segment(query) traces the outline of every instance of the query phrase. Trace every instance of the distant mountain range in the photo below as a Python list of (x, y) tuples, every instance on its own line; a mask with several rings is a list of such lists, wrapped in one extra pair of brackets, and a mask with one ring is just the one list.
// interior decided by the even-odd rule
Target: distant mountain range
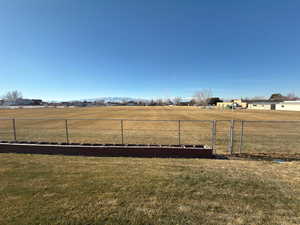
[[(110, 102), (123, 103), (121, 102), (128, 101), (151, 101), (152, 99), (142, 98), (123, 97), (122, 97), (100, 97), (96, 98), (84, 99), (79, 100), (61, 101), (50, 101), (53, 102), (74, 102), (79, 101), (81, 102), (86, 101), (90, 102), (99, 101), (104, 101), (105, 103)], [(189, 101), (193, 98), (191, 97), (181, 97), (181, 101)], [(157, 100), (160, 98), (152, 98), (154, 99), (153, 100)], [(170, 100), (174, 99), (174, 97), (172, 98), (171, 96)], [(164, 99), (166, 98), (161, 98)]]
[(133, 101), (147, 101), (147, 99), (138, 98), (122, 97), (100, 97), (100, 98), (84, 99), (80, 101), (99, 101), (112, 102), (116, 102)]

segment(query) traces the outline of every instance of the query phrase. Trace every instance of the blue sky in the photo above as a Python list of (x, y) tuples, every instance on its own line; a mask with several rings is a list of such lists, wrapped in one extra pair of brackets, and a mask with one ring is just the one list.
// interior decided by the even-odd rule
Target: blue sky
[(268, 96), (274, 92), (294, 92), (300, 96), (300, 0), (253, 0), (249, 1), (233, 0), (212, 0), (208, 1), (194, 0), (77, 0), (0, 0), (0, 95), (10, 90), (21, 90), (25, 97), (52, 100), (66, 100), (113, 96), (143, 97), (147, 98), (181, 96), (185, 97), (192, 96), (194, 92), (203, 88), (211, 88), (215, 96), (229, 98), (244, 96)]

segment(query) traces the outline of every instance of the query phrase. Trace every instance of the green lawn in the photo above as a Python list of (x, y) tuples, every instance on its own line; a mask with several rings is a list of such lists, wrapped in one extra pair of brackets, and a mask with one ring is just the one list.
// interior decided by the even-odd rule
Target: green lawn
[(300, 162), (293, 162), (279, 163), (263, 161), (192, 159), (172, 159), (110, 158), (80, 157), (4, 154), (0, 154), (0, 224), (92, 224), (235, 224), (300, 224)]

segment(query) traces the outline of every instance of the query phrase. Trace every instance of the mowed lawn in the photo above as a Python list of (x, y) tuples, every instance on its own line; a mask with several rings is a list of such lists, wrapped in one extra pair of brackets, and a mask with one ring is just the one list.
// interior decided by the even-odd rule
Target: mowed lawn
[[(286, 120), (296, 120), (300, 121), (300, 112), (238, 110), (234, 111), (228, 110), (204, 109), (197, 107), (171, 107), (167, 106), (161, 107), (132, 107), (120, 106), (122, 107), (99, 107), (77, 108), (54, 108), (32, 109), (0, 109), (0, 118), (16, 118), (16, 135), (18, 141), (33, 141), (66, 142), (66, 138), (65, 119), (73, 119), (68, 121), (68, 127), (69, 141), (75, 143), (86, 143), (117, 144), (122, 143), (122, 124), (123, 126), (123, 142), (126, 144), (199, 144), (211, 146), (212, 140), (212, 120), (227, 120), (217, 122), (216, 133), (216, 142), (215, 149), (219, 153), (226, 153), (228, 148), (229, 140), (229, 136), (230, 120), (257, 120), (263, 122), (248, 122), (244, 124), (244, 136), (242, 149), (244, 153), (293, 154), (300, 154), (300, 122), (281, 123), (265, 122), (271, 120), (277, 121)], [(0, 140), (14, 140), (12, 120), (0, 120)], [(236, 121), (234, 133), (234, 151), (238, 153), (240, 146), (241, 123)], [(124, 119), (123, 124), (118, 120), (100, 120), (103, 119)], [(75, 120), (77, 119), (101, 119), (99, 120)], [(180, 135), (178, 131), (179, 125), (178, 120), (181, 120), (180, 125)], [(152, 121), (150, 120), (172, 120), (170, 121)], [(209, 120), (207, 121), (194, 121), (192, 120)], [(36, 120), (21, 120), (24, 119), (38, 119)], [(134, 120), (148, 120), (146, 121), (132, 121)]]
[(33, 155), (0, 154), (0, 224), (52, 224), (83, 224), (180, 224), (248, 224), (279, 225), (300, 224), (300, 162), (279, 163), (262, 161), (224, 160), (194, 159), (173, 159), (111, 158), (81, 157)]

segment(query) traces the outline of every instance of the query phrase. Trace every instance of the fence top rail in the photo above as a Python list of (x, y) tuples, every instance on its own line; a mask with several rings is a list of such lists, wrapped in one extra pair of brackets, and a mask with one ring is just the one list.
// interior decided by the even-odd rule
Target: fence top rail
[(185, 122), (210, 122), (215, 120), (213, 120), (175, 120), (157, 120), (147, 119), (149, 120), (143, 119), (117, 119), (113, 118), (109, 119), (103, 118), (0, 118), (0, 120), (14, 120), (12, 119), (19, 120), (95, 120), (114, 121), (127, 121), (146, 122), (176, 122), (180, 121)]
[(159, 120), (147, 119), (149, 120), (143, 119), (128, 119), (110, 118), (0, 118), (0, 120), (89, 120), (96, 121), (94, 120), (111, 121), (119, 121), (146, 122), (179, 122), (177, 121), (186, 122), (210, 122), (214, 121), (219, 122), (229, 122), (233, 121), (242, 122), (259, 122), (278, 123), (282, 122), (286, 123), (293, 122), (300, 123), (300, 120), (188, 120), (184, 119), (172, 120)]

